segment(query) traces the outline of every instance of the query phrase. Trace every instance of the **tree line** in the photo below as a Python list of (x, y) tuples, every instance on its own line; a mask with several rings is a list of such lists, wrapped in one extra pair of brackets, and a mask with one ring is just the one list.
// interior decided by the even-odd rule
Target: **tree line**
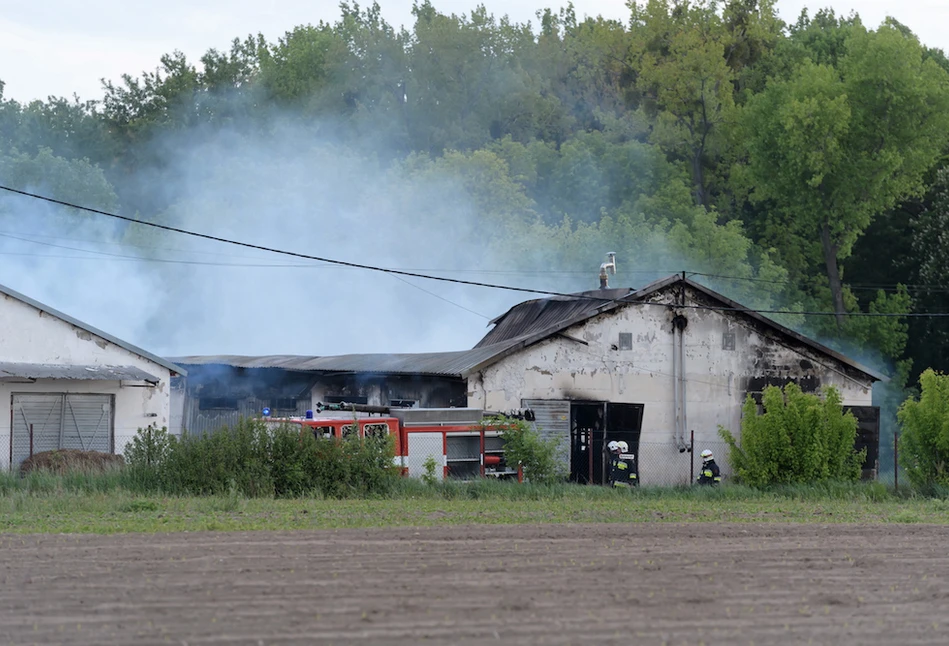
[[(103, 82), (102, 100), (54, 97), (23, 104), (0, 97), (0, 178), (82, 204), (169, 222), (202, 210), (166, 187), (175, 153), (216, 137), (259, 138), (292, 123), (302, 148), (318, 140), (325, 155), (357, 156), (401, 183), (449, 182), (463, 192), (485, 242), (505, 268), (589, 271), (608, 249), (637, 267), (683, 269), (712, 275), (696, 278), (751, 306), (834, 313), (830, 316), (786, 315), (781, 320), (833, 344), (881, 358), (901, 385), (927, 367), (946, 369), (949, 359), (949, 321), (939, 318), (851, 317), (847, 313), (924, 313), (948, 311), (949, 259), (940, 241), (949, 213), (949, 60), (893, 18), (875, 28), (828, 10), (802, 13), (792, 24), (779, 20), (771, 0), (654, 0), (631, 2), (629, 22), (577, 17), (574, 6), (540, 11), (534, 26), (497, 18), (480, 5), (465, 15), (444, 14), (428, 0), (414, 4), (412, 28), (395, 29), (382, 18), (380, 6), (342, 3), (336, 21), (296, 26), (272, 43), (259, 34), (235, 39), (228, 51), (210, 49), (196, 62), (175, 51), (162, 57), (155, 70)], [(156, 235), (127, 228), (116, 233), (132, 245)]]

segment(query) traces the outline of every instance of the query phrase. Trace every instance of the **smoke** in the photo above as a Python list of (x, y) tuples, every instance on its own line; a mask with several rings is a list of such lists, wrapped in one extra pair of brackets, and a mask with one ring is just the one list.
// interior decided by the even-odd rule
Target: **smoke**
[[(19, 197), (4, 199), (3, 231), (16, 237), (0, 237), (6, 285), (111, 333), (162, 355), (291, 353), (324, 355), (357, 352), (416, 352), (457, 350), (471, 347), (486, 333), (488, 320), (532, 295), (404, 277), (261, 252), (78, 213)], [(293, 117), (272, 118), (268, 126), (189, 131), (157, 140), (150, 151), (157, 163), (128, 179), (128, 186), (146, 187), (156, 203), (168, 205), (161, 213), (145, 215), (145, 219), (253, 244), (373, 266), (405, 269), (447, 277), (560, 291), (597, 288), (597, 269), (606, 249), (595, 250), (586, 274), (564, 274), (539, 239), (531, 250), (506, 248), (507, 222), (470, 196), (460, 176), (425, 159), (403, 164), (370, 147), (346, 145)], [(40, 180), (24, 187), (48, 195), (52, 187)], [(530, 226), (530, 211), (520, 223)]]

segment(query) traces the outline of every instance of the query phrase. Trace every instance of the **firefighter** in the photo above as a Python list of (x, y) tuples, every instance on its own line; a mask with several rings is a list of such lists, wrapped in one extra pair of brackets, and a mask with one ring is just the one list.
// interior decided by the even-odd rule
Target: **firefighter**
[(707, 449), (702, 451), (701, 455), (703, 462), (702, 468), (697, 480), (698, 484), (703, 485), (715, 486), (721, 483), (721, 479), (720, 470), (714, 459), (713, 452)]
[(622, 441), (618, 442), (609, 442), (608, 447), (611, 453), (610, 470), (610, 483), (612, 487), (626, 487), (633, 486), (636, 481), (636, 476), (633, 463), (628, 454), (624, 454), (624, 447), (628, 452), (628, 444)]
[(620, 441), (618, 442), (620, 453), (619, 459), (626, 463), (627, 467), (626, 472), (627, 482), (629, 486), (638, 486), (638, 470), (636, 462), (636, 456), (630, 453), (628, 443), (624, 441)]

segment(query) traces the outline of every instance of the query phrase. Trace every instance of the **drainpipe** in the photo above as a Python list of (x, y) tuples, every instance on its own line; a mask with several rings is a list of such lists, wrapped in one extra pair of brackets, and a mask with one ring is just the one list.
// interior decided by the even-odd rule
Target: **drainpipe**
[(681, 446), (680, 435), (680, 403), (679, 399), (680, 389), (680, 375), (678, 345), (679, 332), (677, 327), (673, 322), (673, 345), (672, 349), (673, 369), (674, 403), (674, 420), (675, 424), (674, 431), (674, 441), (677, 448)]
[(680, 396), (681, 418), (680, 436), (682, 441), (682, 445), (680, 452), (685, 450), (686, 446), (686, 437), (685, 432), (688, 428), (687, 421), (687, 384), (685, 363), (684, 340), (684, 326), (679, 331), (679, 345), (680, 359), (679, 363), (680, 373)]

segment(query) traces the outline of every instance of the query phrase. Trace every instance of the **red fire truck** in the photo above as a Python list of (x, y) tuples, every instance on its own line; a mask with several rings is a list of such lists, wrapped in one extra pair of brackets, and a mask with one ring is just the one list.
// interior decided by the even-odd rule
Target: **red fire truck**
[(396, 463), (408, 477), (419, 477), (427, 472), (426, 464), (432, 459), (445, 478), (471, 479), (478, 477), (519, 478), (519, 466), (507, 464), (504, 455), (503, 439), (496, 425), (492, 427), (491, 422), (506, 418), (534, 419), (530, 411), (517, 411), (504, 415), (486, 414), (480, 409), (458, 408), (436, 409), (396, 408), (341, 403), (337, 404), (318, 404), (315, 412), (308, 411), (306, 417), (272, 418), (264, 411), (264, 420), (270, 425), (300, 425), (301, 433), (308, 428), (319, 438), (346, 438), (355, 433), (360, 437), (369, 437), (379, 434), (394, 437)]

